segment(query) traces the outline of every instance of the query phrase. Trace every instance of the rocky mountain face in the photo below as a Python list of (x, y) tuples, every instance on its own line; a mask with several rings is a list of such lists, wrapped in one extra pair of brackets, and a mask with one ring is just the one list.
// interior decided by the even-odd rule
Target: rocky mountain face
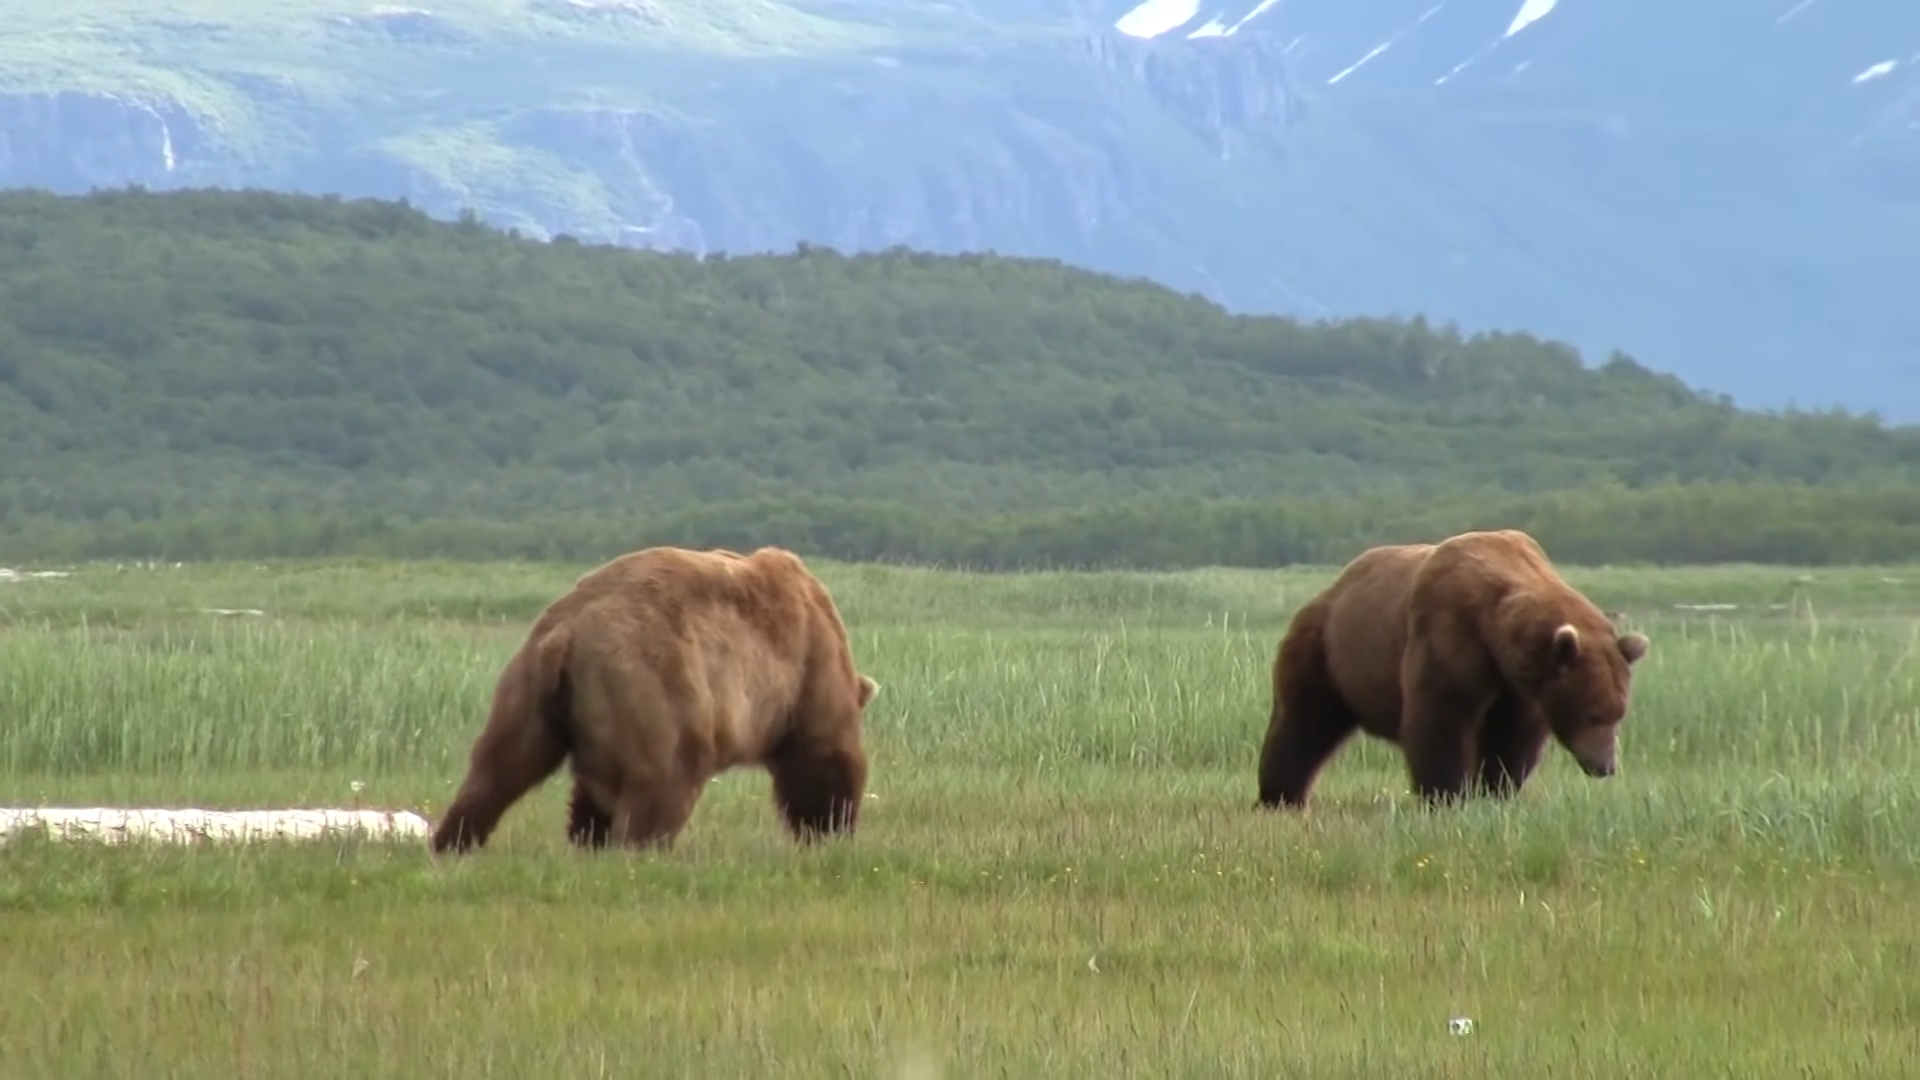
[(0, 49), (0, 184), (74, 191), (109, 184), (250, 186), (401, 198), (448, 216), (464, 208), (527, 232), (705, 252), (786, 249), (801, 241), (859, 250), (894, 245), (1049, 256), (1205, 294), (1235, 309), (1321, 316), (1398, 313), (1567, 338), (1598, 362), (1613, 348), (1749, 404), (1844, 405), (1920, 420), (1920, 307), (1908, 298), (1920, 272), (1920, 5), (1892, 0), (1018, 0), (479, 0), (415, 7), (330, 0), (75, 0), (31, 9)]

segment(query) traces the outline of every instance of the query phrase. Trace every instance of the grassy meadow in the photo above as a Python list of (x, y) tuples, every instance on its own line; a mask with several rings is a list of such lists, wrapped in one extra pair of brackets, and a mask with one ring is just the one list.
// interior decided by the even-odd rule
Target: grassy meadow
[[(564, 783), (552, 782), (514, 809), (483, 853), (435, 865), (418, 842), (107, 848), (22, 838), (0, 847), (0, 1072), (7, 1077), (1108, 1077), (1515, 1078), (1898, 1077), (1920, 1068), (1920, 568), (1567, 570), (1601, 605), (1650, 635), (1615, 779), (1587, 780), (1557, 746), (1518, 800), (1428, 814), (1414, 803), (1391, 748), (1356, 740), (1330, 765), (1306, 815), (1252, 811), (1271, 653), (1291, 611), (1334, 571), (1004, 575), (817, 563), (847, 618), (859, 663), (884, 686), (867, 716), (873, 780), (858, 836), (801, 852), (780, 833), (763, 774), (731, 773), (712, 784), (672, 853), (578, 855), (563, 844)], [(585, 566), (338, 563), (78, 567), (67, 577), (0, 582), (0, 805), (372, 806), (437, 814), (459, 779), (498, 669), (533, 615)]]

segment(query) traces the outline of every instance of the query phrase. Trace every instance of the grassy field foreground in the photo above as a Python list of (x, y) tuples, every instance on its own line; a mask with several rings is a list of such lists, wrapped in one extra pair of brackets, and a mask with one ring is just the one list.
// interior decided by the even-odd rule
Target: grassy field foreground
[[(0, 848), (0, 1073), (7, 1077), (848, 1076), (1643, 1077), (1916, 1076), (1920, 1060), (1920, 569), (1569, 571), (1602, 605), (1651, 635), (1616, 779), (1587, 781), (1557, 747), (1519, 801), (1431, 815), (1418, 809), (1389, 750), (1357, 741), (1330, 767), (1311, 814), (1263, 815), (1251, 809), (1270, 655), (1289, 613), (1332, 572), (1001, 576), (821, 564), (849, 622), (859, 660), (885, 687), (869, 714), (873, 796), (854, 840), (802, 853), (783, 840), (761, 774), (730, 774), (712, 786), (671, 854), (578, 856), (562, 844), (562, 785), (551, 784), (512, 812), (493, 847), (463, 862), (432, 864), (419, 844), (334, 843), (208, 850), (87, 848), (23, 839)], [(532, 616), (583, 567), (289, 564), (175, 568), (78, 566), (69, 577), (0, 583), (0, 805), (291, 806), (361, 804), (436, 813), (457, 782), (496, 672)]]

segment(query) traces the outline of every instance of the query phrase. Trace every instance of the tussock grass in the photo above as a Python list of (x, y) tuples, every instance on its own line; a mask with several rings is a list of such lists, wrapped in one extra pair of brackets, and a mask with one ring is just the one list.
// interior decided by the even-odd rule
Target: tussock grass
[[(0, 850), (0, 944), (11, 976), (0, 989), (0, 1054), (9, 1075), (513, 1075), (1589, 1077), (1912, 1076), (1920, 1066), (1920, 841), (1920, 571), (1580, 570), (1569, 575), (1656, 643), (1641, 669), (1619, 777), (1590, 782), (1556, 750), (1518, 801), (1430, 815), (1413, 803), (1393, 753), (1356, 741), (1331, 765), (1308, 815), (1251, 811), (1271, 652), (1289, 612), (1333, 571), (1007, 575), (822, 564), (849, 621), (860, 661), (885, 686), (868, 719), (874, 792), (854, 841), (798, 852), (780, 835), (762, 775), (733, 773), (712, 784), (679, 848), (667, 855), (579, 857), (562, 843), (563, 784), (550, 784), (511, 813), (493, 848), (436, 866), (417, 845), (350, 842), (229, 849), (94, 849), (22, 840)], [(0, 585), (0, 803), (233, 806), (352, 805), (437, 811), (458, 780), (496, 672), (530, 620), (582, 567), (336, 564), (78, 569), (71, 578)], [(1684, 613), (1674, 603), (1739, 603), (1732, 612)], [(1448, 1035), (1452, 1016), (1473, 1017), (1472, 1035)]]

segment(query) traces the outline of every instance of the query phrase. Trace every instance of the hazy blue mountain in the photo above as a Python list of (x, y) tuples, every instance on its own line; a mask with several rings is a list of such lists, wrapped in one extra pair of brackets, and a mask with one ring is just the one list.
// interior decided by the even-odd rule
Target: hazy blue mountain
[(444, 215), (465, 207), (533, 232), (705, 251), (785, 250), (802, 240), (856, 250), (901, 244), (941, 251), (988, 247), (1153, 278), (1239, 308), (1305, 314), (1406, 313), (1565, 337), (1598, 362), (1613, 348), (1749, 404), (1840, 404), (1920, 418), (1920, 3), (1909, 0), (1027, 0), (420, 0), (419, 6), (326, 0), (68, 0), (16, 7), (0, 40), (0, 183), (76, 191), (97, 184), (256, 186), (401, 197)]

